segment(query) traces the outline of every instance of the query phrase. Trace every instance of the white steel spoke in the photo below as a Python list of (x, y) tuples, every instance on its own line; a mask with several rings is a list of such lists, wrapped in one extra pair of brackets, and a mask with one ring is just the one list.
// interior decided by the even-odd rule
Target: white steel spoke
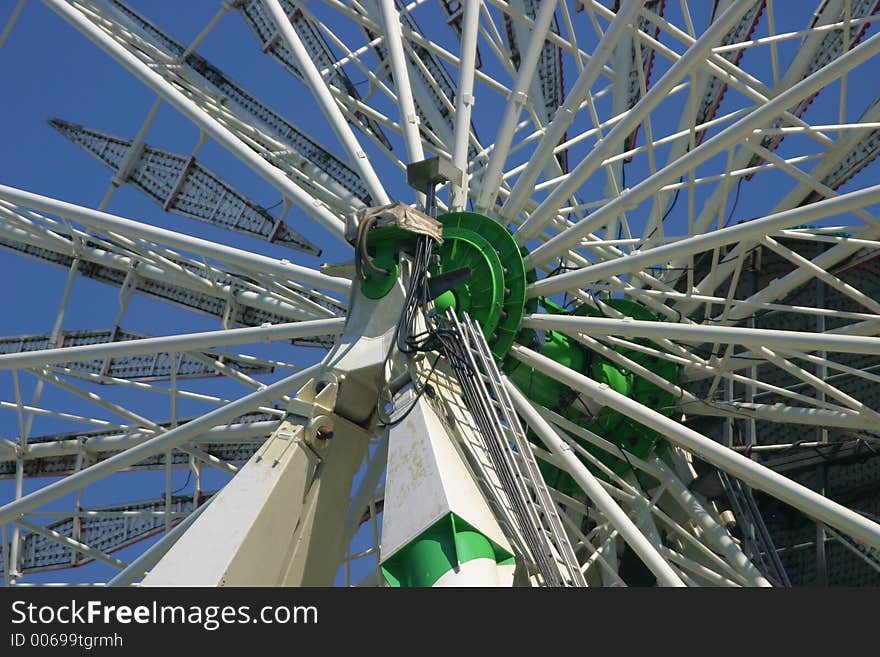
[(263, 0), (264, 5), (272, 16), (284, 41), (290, 49), (309, 87), (348, 154), (350, 163), (359, 171), (373, 198), (379, 205), (388, 203), (389, 199), (376, 173), (366, 157), (349, 125), (345, 120), (333, 96), (298, 35), (277, 0)]
[(0, 523), (6, 523), (52, 500), (67, 494), (109, 474), (136, 463), (151, 455), (183, 445), (204, 430), (227, 422), (237, 416), (281, 395), (296, 389), (299, 384), (304, 383), (318, 367), (313, 366), (222, 407), (158, 436), (152, 438), (132, 448), (84, 469), (77, 473), (29, 494), (14, 502), (0, 506)]
[(557, 0), (542, 0), (529, 42), (519, 67), (515, 83), (507, 100), (494, 143), (494, 147), (483, 175), (476, 204), (477, 211), (484, 212), (493, 205), (497, 196), (497, 189), (501, 179), (501, 173), (508, 156), (515, 129), (525, 103), (527, 91), (535, 74), (535, 69), (556, 8)]
[(501, 213), (504, 218), (510, 220), (517, 216), (522, 208), (547, 160), (551, 157), (555, 147), (561, 140), (567, 128), (574, 119), (581, 104), (600, 75), (602, 67), (622, 34), (636, 15), (643, 4), (645, 0), (627, 0), (623, 5), (601, 39), (588, 63), (580, 73), (574, 85), (549, 125), (544, 128), (543, 135), (525, 169), (518, 177), (509, 197), (504, 203)]
[(333, 233), (341, 237), (343, 224), (324, 204), (315, 202), (314, 198), (280, 171), (261, 158), (229, 130), (221, 125), (203, 109), (198, 106), (180, 90), (168, 84), (164, 78), (101, 30), (84, 15), (64, 0), (44, 0), (53, 10), (92, 40), (132, 73), (138, 77), (245, 163), (266, 179), (271, 184), (295, 201), (303, 210)]
[(544, 315), (531, 315), (524, 318), (523, 325), (528, 328), (571, 330), (591, 335), (616, 335), (654, 339), (670, 339), (698, 343), (713, 342), (732, 343), (755, 347), (784, 348), (798, 347), (808, 351), (824, 350), (843, 353), (854, 353), (880, 355), (880, 338), (876, 337), (833, 335), (829, 333), (821, 334), (797, 331), (785, 331), (768, 329), (706, 325), (692, 325), (633, 320), (628, 318), (618, 319)]
[(164, 351), (191, 351), (237, 344), (286, 340), (301, 336), (338, 333), (342, 331), (345, 321), (342, 317), (333, 319), (306, 321), (270, 326), (253, 327), (134, 340), (118, 343), (88, 345), (0, 355), (0, 369), (17, 369), (82, 360), (111, 357), (118, 355), (148, 354)]
[(624, 396), (582, 375), (559, 365), (550, 359), (518, 346), (514, 346), (512, 352), (517, 359), (565, 382), (622, 412), (630, 414), (650, 427), (662, 433), (674, 443), (681, 446), (757, 488), (765, 491), (783, 501), (871, 546), (880, 546), (880, 527), (854, 512), (769, 470), (656, 412), (643, 407)]
[[(860, 131), (854, 131), (843, 136), (829, 148), (822, 159), (810, 172), (811, 179), (838, 185), (843, 181), (833, 182), (834, 171), (840, 168), (842, 164), (851, 158), (851, 153), (855, 152), (862, 138)], [(773, 211), (787, 210), (802, 204), (811, 196), (810, 185), (801, 180), (784, 198), (775, 205)], [(695, 232), (705, 232), (713, 220), (720, 206), (717, 192), (706, 203), (695, 223)], [(723, 280), (730, 266), (721, 264), (714, 277), (707, 277), (696, 286), (695, 291), (703, 293), (711, 293), (719, 280)], [(880, 118), (880, 104), (875, 100), (858, 122), (869, 125)], [(686, 315), (694, 307), (683, 303), (680, 308)], [(679, 260), (672, 260), (671, 267), (679, 265)]]
[[(717, 135), (681, 157), (676, 161), (622, 194), (593, 214), (589, 220), (580, 223), (555, 237), (532, 252), (530, 259), (533, 265), (541, 263), (559, 255), (569, 248), (573, 241), (581, 238), (594, 228), (601, 225), (603, 220), (626, 207), (637, 204), (649, 196), (655, 186), (665, 184), (692, 169), (694, 165), (724, 150), (753, 129), (778, 114), (784, 108), (808, 96), (824, 86), (842, 71), (862, 64), (880, 49), (880, 35), (876, 35), (768, 102)], [(530, 217), (546, 218), (547, 211), (539, 215), (537, 209)], [(554, 204), (549, 197), (542, 204), (546, 209)], [(553, 191), (557, 198), (563, 185)], [(659, 81), (652, 91), (662, 88)], [(615, 130), (625, 123), (621, 122), (615, 126)], [(705, 39), (710, 31), (706, 32), (701, 39)], [(676, 65), (685, 61), (684, 56)]]
[(512, 383), (506, 382), (506, 387), (514, 401), (518, 411), (538, 434), (543, 442), (566, 464), (566, 468), (574, 477), (609, 520), (657, 576), (665, 586), (683, 586), (678, 574), (656, 551), (631, 520), (608, 494), (585, 466), (568, 451), (564, 441), (532, 407), (528, 400)]
[(98, 560), (120, 569), (125, 568), (126, 564), (119, 560), (89, 546), (52, 530), (29, 522), (23, 519), (15, 520), (15, 524), (27, 529), (32, 532), (43, 536), (49, 539), (72, 549), (77, 552), (90, 558)]
[(454, 137), (452, 152), (452, 164), (463, 173), (461, 183), (452, 182), (450, 188), (449, 207), (453, 210), (460, 210), (464, 208), (468, 197), (469, 185), (468, 165), (467, 161), (472, 111), (475, 102), (474, 91), (474, 83), (477, 54), (477, 45), (481, 0), (464, 0), (461, 39), (461, 54), (459, 70), (458, 91), (456, 98)]
[[(683, 239), (677, 242), (641, 251), (635, 254), (589, 266), (577, 271), (546, 278), (531, 285), (530, 295), (551, 294), (600, 280), (606, 276), (620, 274), (637, 268), (646, 267), (669, 260), (749, 239), (761, 238), (767, 233), (804, 222), (808, 222), (839, 214), (880, 201), (880, 185), (878, 185), (794, 209), (780, 212), (741, 224)], [(568, 230), (578, 230), (574, 227)]]
[(594, 148), (587, 157), (582, 160), (563, 183), (558, 186), (532, 213), (520, 229), (525, 231), (520, 239), (524, 241), (528, 236), (547, 221), (564, 199), (568, 197), (594, 173), (601, 164), (625, 138), (633, 132), (649, 113), (693, 67), (697, 66), (720, 37), (748, 10), (753, 0), (740, 0), (730, 7), (670, 69), (637, 104)]
[(394, 0), (379, 0), (382, 16), (382, 20), (386, 33), (385, 44), (388, 48), (390, 54), (392, 73), (394, 77), (400, 116), (400, 122), (404, 130), (407, 155), (409, 162), (417, 162), (423, 159), (422, 145), (418, 125), (419, 121), (413, 100), (408, 71), (405, 60), (400, 24), (400, 17), (394, 5)]
[[(245, 269), (256, 269), (262, 272), (279, 274), (284, 280), (298, 280), (339, 292), (346, 292), (350, 286), (347, 282), (286, 261), (279, 261), (257, 254), (249, 253), (242, 250), (148, 225), (3, 185), (0, 185), (0, 197), (12, 202), (69, 218), (99, 230), (118, 230), (127, 235), (148, 240), (154, 240)], [(281, 274), (282, 270), (288, 273)]]

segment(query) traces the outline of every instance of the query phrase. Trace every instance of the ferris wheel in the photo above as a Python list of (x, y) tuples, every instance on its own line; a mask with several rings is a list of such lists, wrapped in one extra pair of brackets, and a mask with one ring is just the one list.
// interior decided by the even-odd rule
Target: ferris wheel
[[(117, 0), (21, 0), (0, 13), (0, 69), (16, 65), (3, 53), (51, 50), (54, 43), (15, 41), (30, 12), (38, 12), (47, 33), (79, 33), (155, 98), (126, 119), (132, 131), (121, 136), (89, 115), (65, 116), (65, 104), (36, 108), (53, 148), (111, 172), (100, 204), (19, 183), (13, 172), (0, 181), (0, 254), (8, 285), (33, 292), (33, 301), (11, 309), (0, 339), (0, 520), (5, 584), (98, 581), (112, 585), (579, 586), (779, 586), (880, 584), (880, 200), (877, 0), (713, 0), (413, 0), (228, 0), (187, 5), (187, 39), (152, 15), (158, 4)], [(171, 112), (199, 132), (196, 145), (172, 143), (161, 118)], [(38, 333), (15, 321), (52, 304), (51, 321)], [(79, 70), (85, 91), (102, 73)]]

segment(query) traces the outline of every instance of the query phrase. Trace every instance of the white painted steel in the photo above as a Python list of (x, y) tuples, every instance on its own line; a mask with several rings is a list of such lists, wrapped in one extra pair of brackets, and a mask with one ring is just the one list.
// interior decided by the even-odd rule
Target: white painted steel
[[(501, 210), (501, 216), (509, 220), (514, 219), (522, 208), (546, 162), (574, 119), (579, 107), (602, 72), (602, 67), (610, 55), (614, 46), (644, 4), (646, 0), (626, 0), (618, 11), (614, 19), (591, 54), (591, 58), (579, 75), (575, 83), (541, 138), (535, 152), (518, 178)], [(521, 240), (535, 235), (536, 230), (524, 223), (517, 232)]]
[(728, 244), (757, 240), (768, 233), (788, 227), (835, 216), (880, 201), (880, 185), (855, 191), (815, 203), (777, 213), (740, 224), (694, 236), (669, 244), (639, 251), (631, 255), (588, 266), (578, 271), (568, 272), (533, 283), (528, 293), (533, 296), (554, 294), (561, 291), (583, 286), (610, 276), (639, 270), (646, 267)]
[(399, 110), (400, 122), (404, 132), (408, 160), (410, 163), (421, 161), (424, 157), (419, 129), (419, 118), (415, 108), (403, 46), (399, 14), (394, 5), (394, 0), (379, 0), (382, 17), (382, 22), (386, 33), (385, 44), (388, 48), (391, 61), (392, 73), (397, 83), (395, 87)]
[[(734, 145), (759, 125), (779, 113), (782, 108), (789, 106), (821, 89), (845, 71), (861, 64), (880, 51), (880, 35), (875, 35), (831, 63), (755, 110), (731, 126), (683, 156), (673, 164), (664, 168), (608, 203), (587, 221), (582, 222), (551, 239), (531, 253), (529, 260), (533, 265), (544, 263), (562, 254), (578, 240), (586, 236), (592, 228), (599, 226), (605, 218), (629, 207), (633, 207), (649, 196), (653, 190), (672, 181), (700, 162)], [(531, 217), (541, 217), (534, 213)], [(736, 5), (727, 10), (733, 11)]]
[(0, 506), (0, 524), (13, 520), (26, 512), (78, 489), (109, 474), (134, 464), (151, 455), (164, 452), (191, 440), (207, 429), (228, 422), (237, 416), (294, 390), (316, 372), (319, 366), (315, 365), (301, 371), (206, 414), (194, 420), (146, 441), (139, 445), (86, 468), (75, 474), (39, 489), (13, 502)]
[[(645, 97), (601, 140), (596, 145), (589, 155), (580, 162), (567, 180), (555, 189), (530, 215), (527, 221), (523, 224), (527, 230), (535, 230), (530, 226), (540, 226), (547, 222), (566, 198), (591, 175), (598, 169), (601, 163), (623, 139), (633, 131), (645, 117), (652, 107), (659, 103), (671, 90), (692, 68), (696, 67), (727, 30), (754, 4), (753, 0), (738, 0), (716, 21), (703, 33), (693, 47), (689, 49), (651, 89)], [(545, 262), (535, 257), (535, 262)]]
[(109, 54), (207, 132), (225, 147), (283, 193), (294, 201), (310, 216), (336, 235), (341, 237), (343, 230), (342, 222), (323, 204), (317, 202), (295, 183), (248, 148), (228, 130), (199, 108), (178, 89), (170, 85), (154, 71), (123, 48), (106, 34), (100, 30), (71, 5), (63, 0), (43, 0), (46, 4)]
[(458, 90), (456, 101), (452, 156), (452, 164), (463, 173), (461, 184), (451, 183), (449, 205), (451, 210), (462, 210), (467, 202), (469, 186), (469, 177), (467, 157), (471, 131), (471, 117), (475, 101), (474, 84), (480, 11), (482, 0), (464, 0)]
[(610, 496), (580, 459), (576, 457), (569, 446), (540, 414), (532, 407), (530, 402), (512, 382), (505, 380), (505, 385), (519, 413), (545, 444), (565, 465), (566, 470), (574, 477), (577, 482), (620, 534), (625, 539), (664, 586), (681, 587), (685, 585), (677, 571), (659, 554), (654, 546), (630, 518)]
[(297, 280), (338, 292), (346, 293), (351, 285), (344, 279), (328, 276), (309, 268), (217, 243), (135, 221), (0, 184), (0, 197), (16, 204), (54, 214), (79, 222), (99, 230), (118, 231), (124, 234), (149, 240), (155, 240), (160, 243), (217, 259), (230, 265), (278, 276), (285, 280)]
[(277, 0), (261, 0), (271, 15), (282, 38), (290, 50), (308, 85), (328, 121), (348, 154), (350, 162), (359, 172), (377, 205), (388, 204), (390, 201), (376, 173), (348, 123), (345, 119), (329, 88)]
[(661, 433), (671, 441), (759, 489), (852, 536), (870, 546), (880, 547), (880, 525), (773, 471), (652, 410), (647, 408), (610, 388), (525, 348), (514, 345), (511, 351), (516, 359), (543, 372), (552, 373), (554, 377), (591, 396), (596, 400), (632, 417)]
[(523, 325), (528, 328), (551, 329), (602, 336), (609, 335), (658, 339), (670, 339), (696, 343), (709, 342), (719, 342), (758, 347), (784, 348), (799, 348), (808, 351), (824, 350), (838, 352), (880, 355), (880, 338), (874, 337), (839, 335), (740, 327), (730, 327), (633, 320), (628, 318), (616, 319), (544, 315), (531, 315), (524, 318)]
[(240, 344), (289, 340), (300, 337), (337, 334), (342, 332), (345, 322), (344, 317), (324, 320), (315, 320), (257, 327), (252, 327), (132, 340), (124, 342), (74, 346), (39, 351), (0, 355), (0, 370), (24, 368), (123, 355), (149, 354), (164, 351), (184, 352)]
[(527, 92), (534, 76), (539, 57), (556, 8), (557, 0), (542, 0), (530, 37), (529, 44), (519, 66), (516, 82), (507, 99), (505, 107), (495, 139), (493, 150), (482, 176), (479, 195), (475, 204), (477, 211), (483, 213), (492, 207), (497, 196), (501, 178), (502, 168), (506, 162), (517, 123), (527, 100)]

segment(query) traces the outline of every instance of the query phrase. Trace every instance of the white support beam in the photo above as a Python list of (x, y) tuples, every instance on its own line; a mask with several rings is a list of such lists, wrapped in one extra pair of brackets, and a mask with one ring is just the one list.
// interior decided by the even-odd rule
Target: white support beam
[(537, 281), (529, 287), (528, 296), (548, 296), (559, 292), (576, 289), (619, 274), (636, 272), (669, 260), (714, 249), (728, 244), (759, 241), (766, 235), (780, 229), (815, 221), (880, 202), (880, 185), (876, 185), (804, 206), (787, 210), (718, 230), (685, 238), (681, 240), (599, 263)]
[(454, 120), (452, 157), (453, 165), (462, 173), (461, 184), (454, 182), (450, 183), (450, 191), (449, 206), (452, 211), (463, 210), (467, 203), (469, 183), (468, 162), (468, 152), (471, 130), (471, 115), (475, 100), (473, 92), (477, 54), (477, 42), (479, 23), (479, 14), (482, 0), (464, 0), (464, 6), (461, 27), (461, 43), (458, 88)]
[(317, 222), (339, 238), (343, 239), (344, 223), (324, 204), (318, 201), (281, 171), (269, 163), (190, 99), (179, 89), (173, 86), (158, 73), (127, 50), (72, 5), (64, 0), (43, 0), (44, 3), (157, 93), (259, 175), (270, 184), (292, 200)]
[[(310, 382), (304, 388), (307, 398), (297, 397), (299, 411), (310, 405), (313, 412), (308, 418), (292, 413), (231, 481), (213, 497), (211, 505), (176, 542), (142, 581), (144, 586), (329, 586), (340, 562), (345, 504), (353, 477), (366, 450), (370, 433), (329, 411), (336, 399), (323, 399)], [(335, 395), (336, 384), (325, 387)]]
[[(555, 148), (562, 140), (568, 127), (574, 120), (582, 103), (602, 72), (602, 68), (622, 35), (634, 20), (645, 3), (645, 0), (626, 0), (622, 5), (593, 51), (592, 55), (550, 123), (544, 130), (543, 134), (525, 168), (519, 176), (501, 210), (501, 216), (509, 221), (513, 220), (524, 207), (546, 162), (553, 156)], [(523, 237), (533, 236), (528, 232), (524, 232)]]
[(145, 551), (107, 582), (107, 587), (115, 587), (130, 586), (143, 577), (167, 552), (198, 518), (211, 503), (211, 499), (190, 514)]
[[(810, 171), (810, 177), (816, 181), (824, 181), (845, 162), (849, 160), (863, 138), (861, 130), (851, 130), (843, 135), (823, 154), (821, 159)], [(777, 203), (771, 211), (773, 213), (801, 205), (815, 193), (811, 186), (802, 180)], [(695, 232), (705, 232), (718, 212), (721, 203), (720, 190), (716, 190), (703, 206), (702, 210), (695, 221)], [(730, 273), (732, 262), (721, 263), (695, 287), (695, 291), (710, 294)], [(863, 123), (871, 124), (880, 121), (880, 102), (874, 102), (862, 116), (856, 124)], [(838, 254), (838, 260), (858, 250), (855, 243), (841, 244), (829, 250)], [(685, 314), (689, 314), (696, 306), (692, 303), (683, 303), (676, 306)], [(680, 267), (683, 261), (673, 260), (670, 267)], [(743, 250), (738, 247), (729, 254), (732, 258)], [(748, 164), (744, 156), (740, 164)], [(866, 213), (860, 212), (859, 216), (864, 217)]]
[[(70, 438), (29, 443), (27, 452), (23, 456), (24, 462), (35, 460), (77, 455), (81, 450), (96, 454), (121, 451), (140, 444), (152, 438), (154, 434), (139, 430), (135, 430), (111, 435), (101, 435), (89, 437), (82, 441), (77, 438)], [(264, 420), (213, 427), (205, 431), (196, 439), (191, 442), (195, 444), (250, 442), (257, 444), (262, 441), (277, 428), (279, 420)], [(0, 457), (0, 463), (17, 460), (16, 453), (2, 453)]]
[(880, 355), (880, 337), (855, 336), (783, 330), (674, 323), (668, 322), (585, 317), (561, 315), (534, 314), (523, 317), (522, 327), (543, 330), (557, 330), (574, 334), (579, 333), (602, 337), (611, 335), (631, 338), (666, 339), (683, 341), (696, 344), (709, 343), (739, 344), (744, 346), (778, 348), (797, 348), (807, 351), (825, 350), (835, 352)]
[(321, 75), (304, 44), (290, 22), (277, 0), (262, 0), (265, 7), (272, 17), (279, 31), (280, 36), (289, 49), (306, 82), (349, 157), (350, 164), (357, 169), (377, 205), (389, 204), (390, 200), (376, 173), (333, 96), (326, 82)]
[(151, 456), (184, 445), (211, 428), (226, 423), (240, 415), (295, 390), (317, 373), (322, 365), (318, 364), (301, 371), (217, 409), (187, 423), (148, 440), (137, 446), (99, 462), (63, 479), (48, 485), (0, 507), (0, 524), (17, 520), (21, 515), (46, 503), (64, 496), (115, 472), (133, 465)]
[(549, 423), (535, 410), (531, 403), (513, 383), (505, 377), (504, 383), (517, 411), (553, 454), (563, 463), (566, 470), (645, 564), (657, 578), (659, 583), (665, 586), (680, 587), (684, 585), (679, 575), (660, 554), (637, 526), (599, 482), (595, 476), (574, 453), (571, 448)]
[(421, 161), (424, 157), (419, 127), (419, 117), (415, 107), (403, 45), (401, 30), (400, 17), (393, 0), (378, 0), (385, 29), (385, 35), (384, 42), (388, 50), (394, 84), (394, 89), (397, 100), (400, 116), (400, 123), (403, 130), (407, 155), (409, 163)]
[(877, 429), (877, 419), (868, 413), (864, 415), (853, 411), (840, 411), (823, 408), (796, 406), (788, 406), (780, 404), (764, 404), (748, 402), (735, 402), (715, 401), (711, 403), (703, 403), (688, 405), (685, 410), (686, 414), (730, 418), (746, 418), (751, 421), (762, 421), (786, 424), (796, 424), (808, 427), (818, 427), (847, 429), (855, 431), (867, 431)]
[[(647, 198), (653, 195), (658, 187), (670, 183), (708, 159), (730, 148), (751, 134), (753, 130), (763, 127), (787, 108), (831, 83), (844, 73), (866, 62), (880, 50), (880, 34), (872, 37), (766, 103), (758, 107), (741, 119), (677, 160), (621, 194), (585, 219), (550, 240), (533, 251), (529, 257), (530, 264), (534, 267), (549, 261), (578, 246), (581, 239), (589, 235), (590, 231), (605, 224), (607, 220), (628, 209), (635, 207)], [(565, 197), (560, 195), (571, 185), (574, 173), (550, 195), (539, 207), (530, 217), (542, 224), (541, 216), (548, 219)], [(617, 124), (614, 130), (627, 123), (625, 119)], [(596, 169), (604, 157), (594, 163)], [(660, 86), (653, 86), (652, 92), (657, 90)], [(589, 155), (582, 163), (590, 161)], [(642, 106), (640, 102), (633, 110)], [(685, 61), (686, 54), (679, 62)]]
[(357, 488), (351, 498), (344, 523), (344, 531), (341, 546), (346, 550), (359, 527), (359, 523), (365, 511), (369, 506), (371, 502), (375, 500), (374, 496), (381, 477), (387, 465), (388, 447), (388, 435), (386, 430), (380, 441), (371, 457)]
[[(67, 265), (79, 261), (78, 274), (112, 285), (121, 285), (124, 310), (129, 294), (134, 291), (171, 303), (178, 303), (181, 298), (186, 299), (188, 308), (222, 318), (224, 307), (230, 308), (230, 315), (224, 322), (246, 324), (245, 315), (254, 315), (250, 322), (273, 323), (335, 316), (343, 308), (337, 307), (336, 312), (303, 295), (298, 299), (299, 294), (296, 287), (282, 298), (247, 279), (260, 279), (259, 274), (224, 271), (199, 261), (177, 258), (173, 261), (163, 260), (158, 266), (151, 264), (153, 260), (146, 248), (127, 248), (119, 243), (86, 237), (85, 231), (75, 231), (72, 239), (68, 240), (51, 231), (31, 231), (36, 225), (23, 229), (14, 228), (0, 219), (0, 247), (53, 264)], [(307, 294), (334, 307), (339, 304), (332, 298), (311, 292)], [(78, 237), (85, 237), (86, 246)], [(292, 296), (294, 301), (286, 301)]]
[(85, 556), (121, 569), (126, 567), (126, 564), (120, 560), (70, 537), (64, 535), (50, 528), (41, 526), (19, 518), (14, 523), (34, 533), (66, 547)]
[(753, 586), (768, 587), (770, 583), (751, 562), (729, 533), (705, 507), (692, 491), (678, 478), (672, 468), (658, 458), (655, 457), (648, 462), (655, 467), (660, 478), (665, 483), (668, 494), (672, 496), (686, 512), (688, 516), (701, 531), (704, 541), (720, 553), (744, 575)]
[(156, 227), (146, 224), (4, 185), (0, 185), (0, 197), (13, 203), (73, 220), (98, 230), (116, 232), (131, 238), (138, 238), (158, 242), (174, 248), (180, 248), (246, 270), (279, 276), (283, 279), (303, 282), (337, 292), (347, 293), (351, 284), (346, 279), (328, 276), (310, 268), (228, 246), (219, 243)]
[(811, 272), (813, 276), (865, 308), (872, 311), (876, 314), (880, 312), (880, 303), (870, 297), (854, 287), (846, 283), (838, 277), (817, 266), (813, 262), (768, 236), (764, 236), (761, 242), (782, 257), (794, 264), (796, 268)]
[(502, 171), (507, 159), (519, 119), (527, 100), (527, 96), (556, 8), (557, 0), (542, 0), (536, 17), (528, 46), (521, 61), (514, 86), (506, 100), (504, 112), (501, 118), (494, 142), (494, 146), (481, 181), (480, 190), (475, 206), (477, 211), (484, 213), (494, 206), (502, 180)]
[(872, 547), (880, 548), (880, 525), (849, 509), (725, 447), (689, 428), (595, 381), (527, 348), (515, 344), (510, 352), (514, 358), (609, 407), (664, 435), (671, 442), (689, 451), (722, 470), (798, 509), (816, 520), (829, 525)]
[[(711, 50), (749, 9), (756, 0), (738, 0), (713, 23), (694, 44), (639, 101), (590, 152), (575, 168), (539, 205), (520, 228), (524, 235), (516, 238), (521, 244), (530, 236), (535, 234), (555, 216), (557, 211), (602, 164), (609, 157), (615, 154), (615, 150), (646, 118), (655, 107), (665, 99), (674, 86), (692, 70), (703, 63)], [(609, 212), (606, 216), (615, 216)]]
[(163, 352), (175, 352), (196, 351), (211, 347), (216, 347), (247, 343), (273, 342), (320, 335), (333, 335), (341, 333), (345, 324), (345, 318), (332, 318), (256, 327), (249, 327), (129, 340), (123, 342), (91, 344), (0, 355), (0, 370), (21, 369), (62, 363), (111, 358), (120, 355), (133, 355)]

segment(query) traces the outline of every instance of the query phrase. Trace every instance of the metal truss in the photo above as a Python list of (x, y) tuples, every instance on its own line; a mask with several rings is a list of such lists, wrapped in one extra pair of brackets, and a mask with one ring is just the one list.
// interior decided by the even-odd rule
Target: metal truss
[(300, 234), (293, 230), (282, 220), (271, 215), (268, 210), (240, 193), (197, 161), (195, 157), (176, 154), (141, 143), (133, 157), (128, 156), (135, 144), (134, 140), (127, 140), (58, 119), (50, 119), (49, 124), (66, 137), (117, 172), (113, 184), (131, 183), (159, 204), (164, 211), (169, 211), (320, 256), (321, 250)]
[[(169, 354), (157, 354), (142, 356), (124, 356), (98, 361), (59, 364), (59, 366), (81, 374), (94, 373), (109, 377), (141, 381), (167, 380), (172, 376), (181, 379), (220, 375), (209, 363), (216, 360), (227, 363), (239, 371), (250, 375), (271, 373), (274, 368), (270, 363), (227, 356), (216, 353), (204, 352), (201, 359), (185, 355), (173, 362)], [(149, 337), (143, 334), (116, 328), (107, 330), (62, 331), (55, 335), (31, 335), (0, 338), (0, 354), (19, 353), (55, 347), (60, 348), (72, 346), (141, 339)]]
[[(330, 46), (322, 35), (317, 24), (307, 16), (289, 0), (282, 0), (281, 5), (291, 24), (307, 49), (311, 58), (337, 94), (345, 93), (355, 104), (361, 100), (361, 96), (353, 82), (344, 70), (336, 66), (336, 58)], [(239, 10), (259, 41), (263, 51), (270, 54), (298, 78), (303, 79), (303, 75), (286, 45), (280, 37), (276, 26), (260, 0), (242, 0), (237, 3)], [(360, 111), (354, 110), (349, 120), (357, 127), (380, 140), (385, 147), (391, 149), (391, 145), (378, 123)]]
[[(178, 524), (181, 518), (192, 513), (197, 504), (192, 495), (179, 495), (172, 498), (170, 506), (165, 498), (150, 501), (116, 505), (78, 511), (73, 516), (50, 522), (44, 525), (35, 525), (27, 521), (22, 521), (22, 526), (28, 528), (21, 535), (19, 571), (22, 575), (64, 569), (86, 565), (98, 559), (111, 562), (109, 555), (166, 530), (166, 524), (170, 521), (172, 526)], [(211, 493), (202, 493), (199, 502), (203, 502), (211, 497)]]

